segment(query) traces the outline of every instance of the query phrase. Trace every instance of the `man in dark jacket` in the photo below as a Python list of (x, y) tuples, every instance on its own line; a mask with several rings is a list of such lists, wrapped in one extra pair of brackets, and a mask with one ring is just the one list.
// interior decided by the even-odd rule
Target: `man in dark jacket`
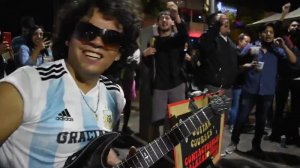
[[(159, 125), (163, 125), (161, 121), (167, 121), (167, 107), (168, 103), (176, 102), (185, 99), (185, 86), (183, 77), (180, 69), (183, 63), (183, 56), (182, 52), (184, 49), (185, 43), (188, 38), (188, 34), (185, 25), (181, 19), (178, 13), (178, 7), (174, 2), (170, 1), (167, 4), (168, 11), (161, 11), (157, 19), (158, 35), (153, 37), (150, 42), (148, 47), (143, 52), (143, 63), (149, 68), (151, 72), (152, 84), (151, 90), (153, 95), (152, 102), (152, 107), (151, 122), (154, 127), (153, 136), (156, 137), (159, 135), (158, 129)], [(166, 126), (168, 122), (163, 122)]]
[(215, 13), (210, 16), (209, 23), (209, 29), (200, 37), (199, 46), (199, 51), (200, 55), (199, 59), (202, 65), (196, 70), (195, 78), (197, 85), (201, 88), (207, 88), (213, 92), (220, 88), (230, 89), (235, 80), (238, 70), (238, 64), (237, 59), (236, 46), (231, 40), (228, 36), (230, 32), (230, 25), (229, 20), (227, 16), (221, 13)]

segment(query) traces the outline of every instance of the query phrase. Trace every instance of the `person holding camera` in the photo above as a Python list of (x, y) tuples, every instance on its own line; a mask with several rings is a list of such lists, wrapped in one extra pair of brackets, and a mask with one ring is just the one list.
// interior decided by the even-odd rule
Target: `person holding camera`
[(45, 62), (51, 62), (53, 59), (51, 47), (52, 43), (51, 39), (45, 38), (44, 37), (44, 31), (43, 27), (36, 25), (34, 27), (30, 29), (28, 34), (26, 37), (26, 44), (21, 45), (19, 51), (19, 57), (18, 59), (20, 60), (21, 66), (28, 65), (32, 66), (36, 65), (36, 66), (40, 65)]
[[(12, 48), (9, 43), (8, 41), (4, 41), (2, 37), (0, 44), (0, 79), (1, 79), (12, 72), (16, 69), (16, 65), (14, 61), (14, 56)], [(0, 35), (2, 35), (1, 33), (1, 29), (0, 31)]]
[(293, 64), (295, 64), (297, 61), (296, 55), (290, 50), (282, 38), (275, 38), (275, 27), (273, 23), (268, 23), (260, 27), (259, 31), (261, 44), (258, 51), (254, 56), (256, 63), (255, 67), (248, 70), (246, 74), (245, 84), (243, 85), (240, 104), (240, 110), (239, 110), (232, 134), (231, 138), (231, 142), (225, 150), (225, 154), (229, 154), (236, 150), (237, 150), (237, 146), (240, 140), (240, 136), (243, 130), (245, 123), (247, 123), (248, 117), (253, 107), (256, 105), (255, 135), (252, 141), (252, 147), (251, 151), (257, 154), (264, 152), (261, 148), (261, 140), (264, 133), (264, 128), (266, 123), (267, 115), (271, 108), (275, 92), (276, 85), (277, 69), (278, 62), (287, 60)]
[[(299, 125), (300, 112), (300, 87), (299, 89), (300, 83), (300, 64), (292, 64), (287, 61), (280, 61), (278, 67), (278, 76), (276, 92), (276, 102), (274, 120), (272, 126), (272, 133), (268, 138), (269, 140), (279, 142), (282, 135), (285, 135), (287, 138), (287, 144), (299, 144), (300, 140), (298, 129)], [(288, 47), (295, 53), (298, 59), (300, 57), (300, 53), (299, 49), (300, 45), (300, 26), (298, 20), (292, 20), (288, 26), (287, 30), (287, 34), (284, 35), (283, 38)], [(291, 96), (290, 101), (290, 108), (291, 112), (284, 118), (284, 109), (287, 103), (289, 92)], [(284, 121), (287, 121), (286, 124), (284, 124)]]

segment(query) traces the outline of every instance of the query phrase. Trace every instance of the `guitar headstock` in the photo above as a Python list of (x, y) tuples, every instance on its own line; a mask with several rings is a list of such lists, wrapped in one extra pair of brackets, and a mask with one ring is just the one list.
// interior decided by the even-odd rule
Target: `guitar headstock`
[(210, 97), (209, 98), (209, 106), (212, 110), (214, 114), (220, 115), (221, 114), (225, 111), (229, 109), (230, 101), (231, 99), (225, 95), (224, 94), (222, 95), (213, 95)]

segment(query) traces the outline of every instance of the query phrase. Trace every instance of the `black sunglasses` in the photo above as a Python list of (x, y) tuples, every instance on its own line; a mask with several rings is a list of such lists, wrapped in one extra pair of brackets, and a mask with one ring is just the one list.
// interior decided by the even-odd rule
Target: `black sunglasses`
[(76, 27), (73, 36), (74, 34), (74, 37), (81, 41), (86, 42), (88, 42), (94, 40), (97, 36), (101, 37), (102, 40), (104, 44), (105, 49), (120, 49), (121, 45), (123, 44), (124, 36), (123, 34), (117, 31), (108, 29), (102, 29), (93, 25), (93, 24), (86, 22), (79, 22)]

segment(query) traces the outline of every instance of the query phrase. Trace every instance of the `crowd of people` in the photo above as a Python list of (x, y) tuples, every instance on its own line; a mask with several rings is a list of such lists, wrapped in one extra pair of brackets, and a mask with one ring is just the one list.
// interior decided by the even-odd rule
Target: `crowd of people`
[[(281, 85), (283, 85), (280, 79), (290, 75), (296, 75), (291, 80), (296, 80), (300, 77), (299, 60), (299, 48), (297, 47), (298, 43), (296, 39), (300, 37), (291, 31), (289, 31), (284, 36), (282, 21), (288, 12), (291, 4), (287, 4), (282, 7), (282, 18), (276, 23), (267, 23), (260, 27), (258, 31), (258, 37), (260, 37), (253, 47), (250, 43), (242, 50), (245, 50), (252, 55), (252, 68), (248, 69), (246, 72), (239, 102), (239, 108), (232, 131), (231, 142), (226, 149), (225, 152), (230, 154), (237, 149), (240, 135), (243, 131), (245, 125), (254, 106), (256, 107), (255, 114), (255, 134), (252, 143), (252, 152), (259, 153), (263, 152), (261, 145), (262, 138), (265, 132), (265, 126), (268, 119), (268, 114), (273, 112), (273, 101), (275, 96), (276, 100), (275, 107), (275, 114), (274, 121), (270, 120), (272, 127), (272, 133), (265, 139), (271, 139), (269, 140), (280, 142), (281, 136), (287, 136), (287, 144), (295, 144), (299, 145), (300, 140), (298, 128), (299, 126), (299, 108), (295, 105), (291, 106), (291, 112), (288, 114), (294, 118), (289, 120), (287, 124), (282, 124), (278, 123), (278, 120), (284, 121), (283, 112), (289, 90), (285, 92)], [(296, 21), (291, 21), (288, 30), (290, 30), (292, 25), (294, 25), (294, 31), (299, 33), (299, 23)], [(248, 57), (242, 52), (242, 60)], [(291, 95), (298, 94), (294, 91), (291, 91)], [(286, 97), (282, 97), (283, 92)], [(287, 131), (282, 131), (285, 127)], [(285, 85), (287, 84), (285, 80)]]
[[(11, 32), (3, 32), (1, 36), (1, 53), (2, 57), (1, 62), (1, 73), (4, 74), (0, 77), (3, 78), (5, 73), (5, 75), (9, 75), (12, 72), (18, 68), (26, 65), (33, 66), (37, 66), (47, 62), (53, 61), (52, 50), (52, 38), (51, 33), (45, 31), (42, 25), (36, 25), (33, 17), (29, 16), (23, 16), (20, 20), (20, 26), (22, 34), (18, 36), (11, 37)], [(10, 37), (6, 40), (4, 33), (9, 33)], [(3, 56), (7, 54), (9, 56)]]
[[(231, 142), (226, 148), (225, 153), (230, 154), (238, 149), (240, 137), (252, 111), (255, 106), (255, 133), (252, 142), (252, 152), (263, 153), (261, 145), (267, 121), (271, 122), (272, 132), (266, 139), (279, 142), (282, 135), (287, 136), (289, 144), (299, 144), (300, 101), (299, 97), (300, 65), (300, 21), (292, 20), (285, 31), (283, 21), (290, 8), (290, 4), (283, 5), (281, 19), (275, 23), (267, 23), (258, 28), (256, 42), (250, 43), (254, 38), (245, 32), (240, 34), (235, 43), (231, 38), (230, 20), (225, 13), (212, 13), (207, 19), (208, 27), (191, 50), (187, 26), (185, 22), (180, 16), (178, 6), (172, 1), (167, 2), (164, 10), (159, 12), (150, 37), (146, 39), (147, 45), (142, 49), (139, 42), (142, 18), (140, 5), (134, 0), (90, 0), (86, 1), (67, 2), (57, 14), (55, 28), (52, 34), (36, 23), (33, 17), (25, 16), (20, 19), (22, 34), (13, 38), (11, 42), (3, 37), (0, 44), (0, 116), (2, 120), (0, 127), (0, 167), (64, 167), (72, 162), (72, 157), (85, 146), (102, 135), (104, 131), (119, 131), (124, 134), (130, 134), (134, 132), (127, 126), (130, 121), (131, 103), (136, 97), (137, 84), (144, 84), (139, 87), (141, 99), (147, 95), (146, 108), (152, 112), (148, 119), (152, 126), (151, 139), (155, 139), (162, 134), (159, 127), (163, 126), (163, 132), (170, 130), (171, 126), (167, 110), (168, 104), (188, 98), (188, 94), (196, 89), (211, 92), (223, 91), (232, 100), (230, 109), (225, 115), (231, 134)], [(114, 165), (122, 163), (115, 150), (108, 149), (107, 165)], [(290, 94), (290, 112), (286, 113), (285, 108)], [(120, 129), (121, 113), (124, 113), (123, 124)], [(274, 116), (269, 121), (267, 116), (274, 111)], [(135, 148), (131, 148), (129, 154), (135, 153)], [(102, 164), (99, 158), (95, 165)]]

